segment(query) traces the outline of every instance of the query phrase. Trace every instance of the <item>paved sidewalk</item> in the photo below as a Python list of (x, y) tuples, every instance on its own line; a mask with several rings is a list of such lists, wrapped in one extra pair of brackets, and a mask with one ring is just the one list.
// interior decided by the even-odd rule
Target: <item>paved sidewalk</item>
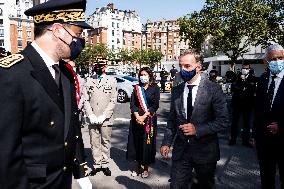
[[(162, 159), (159, 153), (159, 149), (163, 136), (165, 125), (165, 120), (167, 116), (168, 106), (168, 94), (162, 94), (161, 103), (167, 104), (160, 109), (158, 113), (160, 124), (157, 139), (157, 148), (156, 163), (151, 167), (150, 172), (151, 175), (146, 179), (139, 177), (131, 177), (131, 169), (133, 165), (127, 161), (125, 157), (129, 123), (129, 115), (123, 118), (116, 118), (113, 128), (112, 136), (111, 161), (110, 166), (112, 173), (112, 177), (106, 177), (101, 172), (94, 176), (90, 177), (94, 189), (154, 189), (168, 189), (170, 185), (168, 181), (169, 177), (171, 161), (169, 160)], [(228, 139), (225, 133), (220, 138), (221, 158), (218, 163), (216, 175), (216, 183), (217, 189), (260, 189), (260, 180), (259, 171), (255, 149), (244, 147), (240, 145), (230, 146), (227, 145)], [(89, 139), (88, 129), (83, 127), (82, 131), (89, 164), (91, 166), (92, 162)], [(80, 188), (77, 183), (73, 180), (73, 188), (78, 189)], [(127, 106), (125, 105), (118, 105), (116, 110), (120, 110), (122, 106)]]

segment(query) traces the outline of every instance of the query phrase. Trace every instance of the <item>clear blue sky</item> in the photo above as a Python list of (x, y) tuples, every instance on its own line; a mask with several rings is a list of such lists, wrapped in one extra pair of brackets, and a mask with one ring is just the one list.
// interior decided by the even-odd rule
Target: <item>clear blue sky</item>
[(115, 7), (120, 10), (136, 10), (141, 18), (141, 23), (145, 23), (147, 19), (153, 20), (160, 20), (164, 18), (167, 19), (176, 19), (194, 11), (199, 11), (203, 7), (205, 0), (108, 0), (87, 0), (87, 8), (86, 12), (87, 16), (88, 16), (94, 12), (96, 8), (105, 6), (109, 3), (114, 3)]

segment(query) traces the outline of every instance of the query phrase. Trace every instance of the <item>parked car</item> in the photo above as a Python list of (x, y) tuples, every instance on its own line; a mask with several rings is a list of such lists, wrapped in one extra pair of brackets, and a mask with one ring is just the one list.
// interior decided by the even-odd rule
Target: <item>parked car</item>
[(117, 81), (117, 88), (118, 92), (117, 101), (121, 103), (127, 102), (130, 98), (133, 91), (133, 85), (134, 87), (137, 83), (138, 85), (138, 79), (130, 76), (122, 75), (116, 75), (115, 77)]

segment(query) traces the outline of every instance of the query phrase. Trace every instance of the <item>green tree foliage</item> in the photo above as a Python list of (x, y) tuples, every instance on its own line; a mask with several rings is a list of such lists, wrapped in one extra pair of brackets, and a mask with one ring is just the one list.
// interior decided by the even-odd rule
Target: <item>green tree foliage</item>
[(90, 64), (91, 66), (97, 58), (106, 58), (113, 57), (112, 53), (107, 47), (105, 44), (97, 44), (93, 46), (92, 46), (89, 44), (87, 44), (83, 51), (77, 59), (75, 59), (76, 67), (78, 68), (79, 72), (79, 74), (84, 74), (89, 73)]
[(283, 45), (284, 45), (284, 1), (282, 0), (263, 0), (264, 4), (265, 3), (272, 8), (272, 11), (268, 18), (268, 22), (270, 29), (268, 32), (267, 37), (267, 41), (272, 41), (277, 42)]
[(270, 20), (275, 11), (268, 3), (264, 3), (264, 0), (206, 0), (205, 6), (203, 8), (200, 12), (195, 12), (179, 19), (180, 29), (180, 34), (187, 40), (191, 47), (201, 50), (205, 39), (208, 37), (211, 45), (213, 53), (221, 52), (228, 56), (232, 62), (232, 67), (236, 62), (238, 57), (240, 57), (249, 50), (249, 46), (252, 45), (265, 44), (269, 40), (276, 36), (271, 32), (271, 25)]

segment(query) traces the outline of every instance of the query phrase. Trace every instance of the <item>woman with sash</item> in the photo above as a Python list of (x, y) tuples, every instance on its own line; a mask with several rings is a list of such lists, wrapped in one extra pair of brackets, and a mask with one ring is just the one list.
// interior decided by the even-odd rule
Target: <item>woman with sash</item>
[(139, 70), (138, 76), (139, 78), (139, 84), (135, 86), (131, 98), (130, 106), (131, 112), (131, 120), (130, 124), (128, 140), (127, 149), (127, 159), (131, 160), (136, 162), (131, 176), (137, 176), (141, 174), (142, 178), (147, 178), (149, 175), (149, 171), (148, 166), (155, 162), (156, 146), (157, 124), (157, 115), (156, 113), (159, 107), (160, 93), (159, 87), (155, 83), (152, 71), (149, 67), (144, 67)]

